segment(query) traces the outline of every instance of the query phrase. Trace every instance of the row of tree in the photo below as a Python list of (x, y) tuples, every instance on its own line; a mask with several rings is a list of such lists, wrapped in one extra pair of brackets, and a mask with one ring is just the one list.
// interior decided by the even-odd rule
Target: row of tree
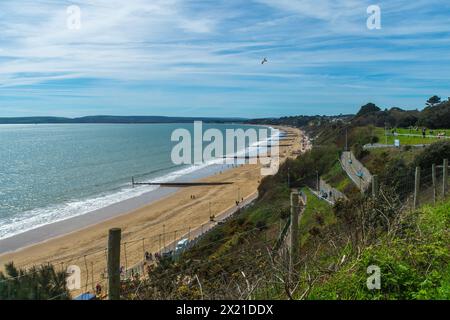
[(450, 128), (450, 100), (442, 101), (440, 97), (436, 96), (431, 96), (426, 102), (425, 107), (422, 111), (416, 110), (404, 110), (400, 108), (394, 108), (382, 110), (381, 108), (372, 103), (369, 103), (361, 107), (361, 108), (352, 121), (353, 124), (358, 126), (373, 125), (380, 127), (387, 125), (391, 127), (399, 127), (420, 126), (434, 129), (445, 128)]
[(306, 127), (311, 126), (322, 127), (327, 124), (344, 123), (351, 121), (353, 126), (362, 126), (373, 125), (379, 127), (389, 126), (390, 127), (408, 127), (413, 126), (426, 127), (432, 129), (450, 128), (450, 100), (441, 101), (443, 100), (436, 95), (429, 98), (426, 102), (425, 107), (422, 111), (417, 110), (406, 110), (396, 107), (389, 109), (382, 109), (373, 103), (368, 103), (362, 106), (356, 115), (347, 115), (327, 116), (323, 115), (307, 116), (293, 116), (277, 118), (253, 119), (246, 122), (254, 124), (279, 125), (287, 125), (297, 127)]

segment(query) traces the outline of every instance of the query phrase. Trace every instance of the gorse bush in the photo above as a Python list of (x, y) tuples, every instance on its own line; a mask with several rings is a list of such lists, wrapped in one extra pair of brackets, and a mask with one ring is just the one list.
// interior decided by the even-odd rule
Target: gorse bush
[[(313, 299), (450, 299), (450, 250), (448, 245), (450, 241), (449, 232), (450, 218), (450, 201), (435, 207), (425, 207), (418, 212), (408, 214), (409, 223), (402, 225), (402, 230), (394, 235), (383, 232), (378, 240), (364, 247), (348, 246), (354, 253), (353, 258), (348, 260), (340, 270), (328, 276), (326, 280), (315, 286), (310, 296)], [(381, 269), (381, 290), (368, 290), (366, 285), (367, 273), (367, 266), (376, 265)], [(361, 254), (355, 254), (360, 249)]]
[(5, 273), (0, 272), (0, 300), (46, 300), (48, 299), (63, 300), (69, 299), (70, 295), (66, 287), (66, 275), (65, 271), (56, 271), (52, 265), (44, 265), (37, 267), (33, 267), (27, 270), (17, 269), (13, 263), (5, 264)]

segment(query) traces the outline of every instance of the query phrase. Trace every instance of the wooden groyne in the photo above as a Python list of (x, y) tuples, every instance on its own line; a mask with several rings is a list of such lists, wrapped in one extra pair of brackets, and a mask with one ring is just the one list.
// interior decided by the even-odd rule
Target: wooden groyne
[(135, 182), (134, 178), (132, 178), (132, 185), (135, 186), (144, 185), (151, 186), (172, 187), (184, 187), (203, 186), (212, 186), (229, 185), (234, 183), (232, 182)]
[(275, 144), (273, 145), (265, 145), (255, 146), (251, 146), (251, 148), (260, 148), (264, 147), (269, 148), (277, 146), (280, 147), (290, 147), (294, 146), (291, 144)]

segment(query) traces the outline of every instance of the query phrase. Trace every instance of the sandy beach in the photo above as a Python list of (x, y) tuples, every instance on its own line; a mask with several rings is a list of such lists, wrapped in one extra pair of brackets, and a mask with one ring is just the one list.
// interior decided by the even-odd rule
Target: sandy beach
[[(242, 165), (202, 179), (199, 181), (209, 182), (230, 181), (234, 184), (215, 186), (201, 186), (182, 188), (131, 212), (125, 213), (88, 226), (68, 234), (60, 235), (41, 243), (29, 245), (14, 252), (0, 255), (0, 269), (6, 263), (12, 261), (18, 266), (24, 268), (49, 262), (64, 270), (70, 265), (76, 265), (81, 268), (82, 276), (82, 291), (88, 291), (93, 289), (97, 283), (106, 286), (104, 275), (106, 264), (106, 252), (108, 229), (116, 227), (122, 229), (122, 238), (121, 263), (126, 269), (143, 260), (144, 251), (155, 252), (183, 237), (193, 237), (197, 233), (212, 226), (210, 219), (210, 213), (218, 217), (236, 207), (236, 202), (238, 198), (250, 199), (255, 198), (257, 189), (261, 179), (259, 163), (258, 165)], [(301, 131), (293, 128), (279, 127), (289, 135), (281, 142), (280, 153), (280, 161), (284, 161), (288, 157), (294, 157), (301, 152)], [(51, 227), (47, 231), (51, 234)]]

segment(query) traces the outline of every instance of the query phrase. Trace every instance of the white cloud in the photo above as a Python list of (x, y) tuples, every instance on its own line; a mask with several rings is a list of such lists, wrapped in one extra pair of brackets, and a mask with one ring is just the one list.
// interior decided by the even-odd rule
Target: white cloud
[[(82, 19), (81, 30), (70, 30), (66, 28), (66, 5), (62, 3), (52, 3), (36, 1), (13, 5), (9, 2), (0, 4), (0, 10), (11, 13), (12, 17), (2, 22), (3, 30), (2, 35), (5, 47), (0, 53), (6, 60), (0, 62), (0, 74), (10, 74), (25, 72), (43, 73), (64, 72), (83, 74), (92, 77), (138, 77), (142, 70), (153, 72), (164, 69), (169, 64), (182, 60), (208, 61), (206, 54), (199, 55), (195, 48), (170, 47), (170, 43), (204, 33), (211, 33), (216, 23), (210, 19), (195, 18), (181, 9), (180, 0), (155, 0), (151, 2), (138, 0), (128, 0), (125, 5), (123, 1), (114, 0), (112, 1), (81, 1), (77, 3), (82, 11)], [(194, 59), (188, 58), (195, 50)], [(169, 43), (165, 48), (164, 43)], [(155, 43), (158, 47), (152, 47)], [(41, 81), (40, 77), (35, 79)]]
[(306, 0), (254, 0), (256, 1), (275, 8), (308, 17), (318, 19), (330, 21), (334, 20), (338, 16), (347, 16), (355, 14), (355, 11), (364, 6), (364, 1), (358, 0)]
[[(179, 86), (196, 86), (200, 88), (229, 88), (247, 90), (248, 94), (238, 93), (227, 101), (225, 93), (217, 101), (249, 102), (251, 93), (271, 95), (273, 101), (281, 100), (290, 105), (302, 102), (299, 92), (306, 88), (312, 92), (316, 89), (339, 87), (336, 94), (345, 88), (365, 90), (370, 87), (383, 87), (379, 80), (370, 80), (373, 74), (388, 74), (403, 91), (415, 92), (411, 83), (411, 90), (402, 86), (412, 79), (441, 79), (449, 72), (447, 50), (450, 45), (444, 41), (442, 33), (450, 31), (450, 24), (444, 13), (448, 12), (449, 4), (443, 0), (379, 1), (382, 9), (383, 29), (378, 32), (370, 32), (366, 27), (366, 7), (374, 2), (367, 0), (255, 0), (250, 1), (230, 0), (201, 1), (193, 0), (84, 0), (62, 1), (27, 0), (1, 0), (0, 5), (0, 89), (9, 90), (47, 83), (55, 83), (79, 79), (95, 79), (147, 86), (159, 104), (165, 100), (184, 102), (183, 95), (177, 100), (173, 93)], [(66, 28), (66, 7), (73, 4), (80, 6), (82, 13), (82, 27), (78, 32)], [(77, 95), (90, 97), (95, 88), (65, 88), (61, 95)], [(214, 101), (216, 94), (194, 101)], [(261, 67), (260, 61), (266, 55), (270, 62)], [(432, 73), (427, 71), (440, 64)], [(149, 83), (161, 87), (155, 90)], [(191, 98), (195, 93), (183, 93)], [(113, 90), (121, 91), (119, 85)]]

